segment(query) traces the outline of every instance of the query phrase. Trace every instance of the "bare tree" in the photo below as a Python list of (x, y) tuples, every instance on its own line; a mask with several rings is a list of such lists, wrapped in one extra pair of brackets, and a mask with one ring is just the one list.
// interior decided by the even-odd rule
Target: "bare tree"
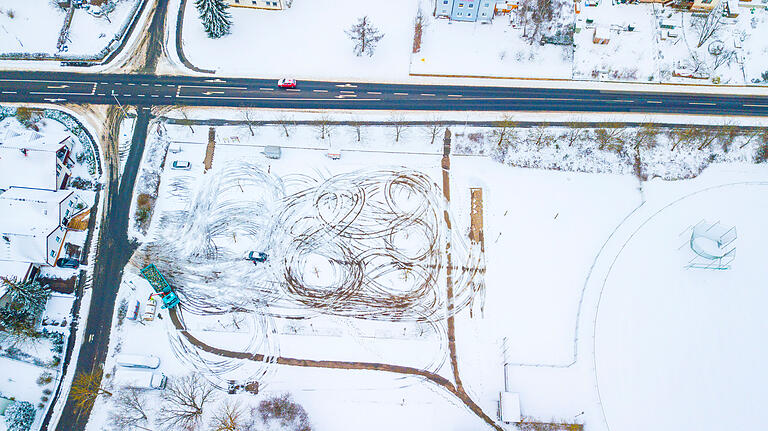
[(277, 119), (278, 123), (283, 130), (286, 138), (290, 137), (290, 133), (294, 130), (295, 124), (292, 117), (286, 114), (281, 114)]
[(251, 134), (251, 136), (255, 136), (255, 133), (253, 128), (255, 119), (253, 115), (250, 110), (246, 109), (245, 109), (241, 111), (241, 115), (247, 126)]
[(404, 116), (400, 114), (394, 114), (390, 119), (390, 124), (392, 125), (394, 133), (395, 142), (399, 142), (399, 140), (406, 127), (408, 126), (406, 120)]
[(681, 128), (677, 128), (672, 130), (668, 133), (668, 137), (673, 144), (670, 151), (674, 151), (678, 146), (690, 144), (698, 139), (698, 135), (700, 134), (700, 129), (695, 127), (685, 127)]
[(251, 428), (247, 423), (243, 409), (239, 403), (227, 401), (215, 412), (211, 420), (211, 425), (212, 431), (245, 431)]
[(503, 119), (495, 123), (491, 135), (495, 142), (497, 147), (500, 147), (511, 144), (515, 136), (515, 128), (517, 127), (517, 123), (513, 121), (511, 117), (505, 116)]
[(362, 138), (363, 126), (363, 122), (356, 118), (353, 118), (349, 123), (353, 130), (355, 134), (357, 142), (361, 142)]
[(108, 391), (101, 386), (102, 376), (100, 371), (95, 370), (90, 372), (77, 374), (72, 383), (69, 396), (74, 400), (76, 408), (81, 411), (85, 411), (90, 410), (99, 395), (112, 396), (112, 393)]
[(130, 431), (136, 428), (147, 430), (151, 430), (148, 426), (148, 401), (145, 392), (136, 388), (125, 388), (117, 394), (115, 401), (115, 407), (110, 412), (110, 422), (119, 430), (125, 430)]
[(373, 56), (375, 49), (378, 43), (384, 36), (384, 34), (379, 32), (376, 28), (371, 25), (368, 16), (364, 16), (358, 19), (358, 23), (352, 26), (346, 33), (355, 43), (354, 50), (355, 55), (359, 57), (366, 53), (369, 57)]
[(179, 108), (180, 112), (183, 118), (183, 122), (182, 120), (177, 120), (177, 122), (183, 125), (187, 125), (190, 129), (192, 134), (194, 134), (194, 129), (192, 126), (194, 122), (190, 120), (187, 114), (185, 109), (182, 107)]
[(600, 150), (610, 150), (619, 153), (623, 151), (626, 137), (626, 128), (623, 124), (617, 123), (606, 123), (605, 127), (596, 129), (594, 132), (594, 138), (597, 143)]
[(270, 422), (278, 422), (281, 430), (311, 431), (308, 415), (303, 407), (299, 404), (293, 401), (290, 395), (286, 393), (278, 396), (274, 396), (261, 401), (258, 407), (257, 411), (262, 421), (266, 424), (270, 424)]
[(699, 36), (697, 48), (702, 46), (702, 45), (719, 31), (723, 21), (723, 12), (727, 2), (721, 1), (705, 16), (707, 17), (692, 17), (691, 26), (698, 31)]
[(749, 144), (750, 144), (753, 139), (759, 136), (763, 136), (762, 137), (763, 142), (768, 142), (768, 128), (764, 127), (755, 127), (747, 130), (747, 132), (743, 135), (748, 139), (738, 148), (743, 148)]
[(170, 381), (163, 395), (164, 401), (158, 414), (158, 423), (172, 429), (194, 430), (199, 427), (205, 405), (214, 398), (214, 388), (206, 381), (195, 373)]
[(731, 49), (724, 49), (712, 53), (714, 60), (712, 64), (712, 70), (716, 70), (721, 66), (727, 64), (731, 64), (734, 59), (736, 59), (736, 51)]
[(636, 152), (643, 148), (652, 148), (656, 146), (659, 131), (657, 126), (652, 123), (645, 123), (635, 131), (633, 139), (634, 140), (633, 147)]
[(527, 142), (530, 144), (540, 148), (548, 146), (554, 141), (554, 137), (549, 131), (547, 124), (543, 123), (532, 128), (528, 131)]
[(412, 53), (416, 53), (420, 52), (421, 48), (421, 44), (425, 22), (424, 16), (421, 7), (419, 7), (417, 13), (414, 23), (414, 37), (413, 42)]
[(587, 137), (587, 131), (583, 128), (583, 123), (574, 121), (567, 124), (567, 130), (564, 136), (566, 143), (567, 141), (570, 148), (575, 143)]
[(430, 123), (426, 126), (427, 130), (427, 135), (430, 139), (430, 145), (433, 145), (435, 141), (439, 135), (441, 130), (442, 130), (443, 124), (440, 119), (440, 118), (436, 116), (430, 120)]
[(523, 28), (523, 37), (531, 44), (540, 41), (546, 27), (551, 23), (557, 21), (556, 14), (560, 7), (553, 4), (553, 0), (519, 0), (517, 14), (520, 23)]
[(331, 132), (332, 125), (330, 124), (331, 120), (329, 116), (323, 114), (317, 121), (316, 125), (316, 129), (319, 135), (320, 139), (324, 139), (328, 136), (330, 136)]

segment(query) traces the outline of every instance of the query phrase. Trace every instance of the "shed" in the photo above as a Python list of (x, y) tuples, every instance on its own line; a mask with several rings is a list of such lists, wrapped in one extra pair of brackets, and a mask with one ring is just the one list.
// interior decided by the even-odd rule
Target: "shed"
[(738, 0), (726, 0), (725, 8), (726, 10), (727, 17), (732, 18), (738, 17), (739, 13), (739, 9)]
[(277, 146), (265, 146), (264, 150), (263, 152), (266, 157), (272, 159), (280, 159), (281, 157), (281, 147)]
[(506, 392), (500, 392), (500, 404), (501, 420), (505, 423), (518, 423), (522, 420), (520, 408), (519, 393)]
[(603, 27), (597, 26), (599, 27), (595, 27), (593, 34), (593, 44), (608, 44), (610, 40), (610, 31), (607, 27)]

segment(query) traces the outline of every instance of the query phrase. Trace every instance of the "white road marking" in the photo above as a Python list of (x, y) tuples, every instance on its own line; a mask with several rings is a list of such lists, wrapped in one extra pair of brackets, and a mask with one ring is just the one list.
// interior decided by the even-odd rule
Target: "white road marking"
[(342, 95), (334, 96), (334, 98), (338, 99), (351, 98), (355, 98), (358, 96), (355, 94), (340, 94)]
[(350, 88), (358, 88), (356, 87), (358, 86), (347, 83), (348, 84), (336, 85), (337, 87)]
[(219, 83), (224, 83), (227, 81), (217, 78), (215, 79), (208, 79), (204, 80), (204, 82)]
[(151, 95), (151, 97), (156, 98), (160, 97), (158, 96), (160, 95)]
[(141, 86), (149, 86), (149, 84), (147, 83), (142, 83)]
[(132, 95), (130, 94), (123, 94), (124, 97), (129, 97)]
[(355, 94), (355, 91), (343, 90), (341, 90), (340, 93), (353, 94)]
[(137, 94), (137, 96), (142, 97), (146, 97), (146, 95), (144, 94)]
[(69, 92), (31, 92), (28, 94), (47, 95), (91, 95), (94, 93), (88, 92), (89, 93)]
[(167, 95), (162, 96), (165, 98), (170, 98), (173, 96)]
[(63, 85), (54, 85), (56, 86), (48, 85), (47, 88), (50, 89), (62, 89), (69, 88), (69, 85), (65, 85), (67, 84)]
[(462, 95), (458, 94), (451, 94), (447, 95), (447, 97), (463, 97)]
[(219, 94), (223, 94), (226, 92), (222, 91), (207, 91), (202, 93), (202, 94), (207, 95)]
[(135, 86), (135, 83), (128, 83), (127, 85), (131, 86)]
[(395, 95), (402, 96), (406, 96), (409, 94), (407, 93), (402, 93), (397, 92), (393, 93)]
[(168, 84), (165, 86), (170, 87), (175, 87), (175, 85), (173, 84)]
[(618, 103), (634, 103), (634, 100), (622, 99), (616, 99), (614, 100), (609, 100), (609, 102)]
[(162, 87), (162, 84), (154, 84), (155, 87)]
[(53, 103), (61, 101), (66, 101), (66, 99), (60, 98), (45, 98), (42, 100), (47, 101)]
[(380, 95), (383, 93), (376, 91), (368, 91), (367, 94)]
[(689, 102), (689, 105), (700, 105), (713, 106), (717, 105), (715, 103), (705, 102)]
[(328, 91), (329, 90), (324, 90), (317, 89), (313, 90), (313, 92), (320, 93), (327, 93)]
[(646, 101), (646, 103), (653, 104), (660, 104), (663, 102), (659, 101), (653, 101), (650, 100)]
[(17, 94), (17, 92), (15, 91), (2, 91), (2, 94)]
[(259, 88), (259, 90), (264, 91), (274, 91), (274, 88)]
[(429, 93), (422, 93), (421, 96), (430, 96), (432, 97), (437, 95), (430, 93)]
[(743, 104), (744, 107), (755, 107), (764, 108), (768, 108), (768, 105), (754, 104)]
[[(260, 100), (283, 101), (313, 102), (324, 101), (334, 101), (336, 98), (301, 98), (279, 97), (253, 97), (231, 96), (221, 96), (217, 97), (213, 96), (188, 96), (182, 95), (179, 98), (217, 99), (247, 100)], [(373, 98), (364, 98), (360, 99), (355, 99), (352, 101), (380, 101), (383, 99)]]
[(122, 83), (117, 82), (113, 84), (117, 86), (122, 85)]
[(107, 94), (103, 93), (99, 93), (96, 95), (100, 96), (104, 96)]
[(293, 89), (289, 88), (285, 90), (288, 91), (295, 92), (299, 92), (302, 90), (298, 89)]

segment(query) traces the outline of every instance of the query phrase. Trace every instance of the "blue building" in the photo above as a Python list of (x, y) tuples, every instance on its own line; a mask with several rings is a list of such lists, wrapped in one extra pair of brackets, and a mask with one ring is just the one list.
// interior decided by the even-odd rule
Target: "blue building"
[(461, 21), (478, 22), (491, 22), (494, 15), (496, 0), (436, 0), (435, 16), (440, 17), (448, 17), (452, 20)]

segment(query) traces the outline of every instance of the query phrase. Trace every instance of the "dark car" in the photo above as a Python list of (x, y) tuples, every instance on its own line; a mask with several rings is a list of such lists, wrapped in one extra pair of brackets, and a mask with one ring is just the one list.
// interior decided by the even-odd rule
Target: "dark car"
[(67, 258), (59, 258), (56, 262), (56, 267), (77, 269), (78, 268), (80, 264), (78, 260), (77, 259)]
[(268, 257), (267, 253), (261, 252), (251, 251), (248, 256), (248, 260), (250, 260), (255, 263), (254, 264), (258, 263), (262, 263), (266, 261)]

